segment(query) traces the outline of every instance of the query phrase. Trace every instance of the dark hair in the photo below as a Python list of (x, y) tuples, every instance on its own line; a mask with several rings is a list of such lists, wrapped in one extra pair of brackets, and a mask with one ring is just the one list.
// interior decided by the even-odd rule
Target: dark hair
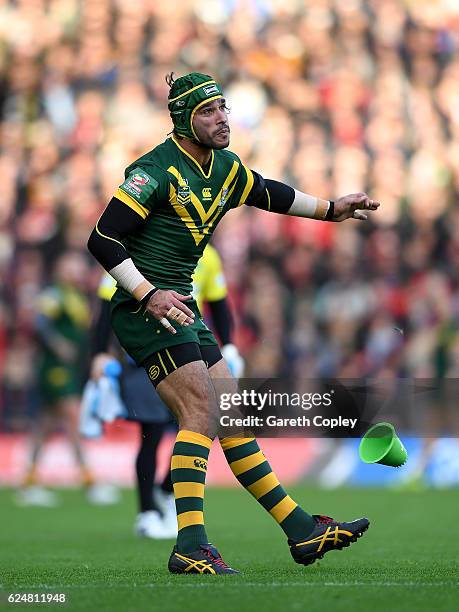
[(174, 76), (174, 72), (173, 72), (166, 74), (165, 77), (166, 83), (171, 89), (175, 81)]
[[(175, 82), (174, 75), (174, 71), (169, 73), (165, 75), (165, 81), (171, 90)], [(167, 134), (168, 136), (172, 134), (180, 138), (179, 134), (175, 131), (175, 127), (172, 131)], [(171, 95), (169, 92), (169, 96)]]

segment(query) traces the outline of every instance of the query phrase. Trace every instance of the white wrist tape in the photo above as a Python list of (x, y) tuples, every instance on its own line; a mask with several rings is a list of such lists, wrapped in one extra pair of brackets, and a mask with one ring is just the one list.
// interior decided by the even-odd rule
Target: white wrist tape
[(146, 282), (146, 280), (136, 267), (131, 259), (129, 258), (116, 266), (109, 271), (110, 275), (118, 282), (120, 286), (132, 294), (133, 292), (141, 283)]
[(295, 198), (287, 214), (289, 215), (323, 220), (327, 213), (329, 206), (329, 202), (313, 196), (301, 192), (295, 189)]

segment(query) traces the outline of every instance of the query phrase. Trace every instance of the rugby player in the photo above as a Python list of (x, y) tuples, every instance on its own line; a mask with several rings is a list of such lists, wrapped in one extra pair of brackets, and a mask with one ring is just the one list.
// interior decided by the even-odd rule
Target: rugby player
[[(169, 74), (168, 106), (174, 127), (172, 136), (127, 167), (124, 179), (98, 221), (88, 241), (88, 249), (117, 281), (117, 290), (112, 299), (111, 323), (121, 344), (138, 364), (143, 366), (161, 398), (175, 415), (179, 424), (171, 465), (178, 524), (177, 542), (170, 556), (168, 567), (172, 573), (229, 574), (238, 572), (224, 562), (216, 548), (209, 543), (204, 524), (203, 506), (208, 455), (217, 427), (219, 384), (232, 378), (212, 333), (203, 322), (195, 301), (190, 294), (192, 273), (217, 224), (227, 212), (242, 205), (251, 206), (270, 212), (337, 222), (349, 219), (366, 220), (366, 210), (376, 210), (380, 205), (363, 193), (351, 194), (332, 201), (302, 193), (283, 183), (264, 178), (244, 165), (237, 155), (227, 150), (230, 138), (226, 101), (220, 86), (210, 75), (192, 73), (174, 80)], [(238, 480), (272, 516), (286, 534), (292, 556), (297, 563), (308, 565), (329, 551), (343, 548), (356, 540), (370, 526), (367, 518), (341, 523), (323, 515), (310, 515), (291, 499), (279, 482), (254, 438), (224, 437), (220, 442), (230, 467)]]
[(88, 265), (82, 253), (67, 251), (58, 258), (55, 265), (53, 282), (38, 296), (37, 305), (36, 332), (39, 343), (38, 372), (37, 380), (40, 399), (40, 411), (34, 424), (32, 434), (30, 460), (21, 490), (18, 495), (18, 501), (23, 504), (46, 505), (55, 505), (58, 501), (53, 493), (37, 486), (37, 468), (40, 454), (49, 436), (57, 429), (62, 429), (69, 441), (81, 474), (81, 480), (91, 502), (95, 489), (94, 478), (88, 466), (79, 438), (78, 425), (79, 405), (84, 373), (83, 366), (87, 358), (90, 313), (88, 301), (85, 292), (88, 273)]
[[(152, 387), (145, 370), (129, 363), (121, 356), (123, 371), (121, 378), (121, 395), (128, 414), (127, 419), (138, 423), (140, 427), (140, 443), (136, 459), (136, 479), (139, 511), (134, 526), (135, 533), (140, 536), (155, 539), (177, 538), (177, 523), (172, 483), (169, 470), (160, 484), (155, 485), (155, 480), (158, 448), (166, 429), (171, 427), (171, 415)], [(234, 376), (238, 378), (242, 373), (243, 361), (235, 345), (231, 344), (232, 319), (227, 300), (227, 290), (220, 257), (217, 250), (208, 243), (199, 262), (193, 277), (193, 295), (200, 311), (204, 302), (208, 305), (214, 327), (222, 345), (221, 351)], [(98, 294), (101, 299), (99, 314), (94, 326), (93, 351), (94, 355), (91, 370), (91, 377), (96, 380), (103, 376), (104, 366), (114, 358), (108, 353), (111, 337), (109, 319), (110, 301), (116, 290), (116, 283), (109, 274), (105, 274), (100, 284)], [(115, 349), (115, 355), (120, 352)]]

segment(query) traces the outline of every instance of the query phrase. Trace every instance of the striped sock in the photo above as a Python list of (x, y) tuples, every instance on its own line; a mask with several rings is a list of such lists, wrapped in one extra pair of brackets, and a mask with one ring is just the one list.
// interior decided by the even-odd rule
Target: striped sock
[(303, 538), (313, 531), (315, 524), (314, 519), (292, 500), (280, 484), (277, 478), (259, 447), (255, 438), (223, 438), (220, 442), (226, 458), (233, 473), (243, 487), (247, 489), (272, 516), (284, 531), (288, 538), (297, 540)]
[(180, 430), (177, 436), (171, 462), (171, 478), (173, 485), (176, 507), (178, 526), (177, 551), (183, 553), (190, 552), (198, 548), (202, 543), (207, 545), (208, 541), (204, 525), (203, 507), (205, 482), (207, 467), (207, 462), (212, 440), (201, 434), (185, 430)]

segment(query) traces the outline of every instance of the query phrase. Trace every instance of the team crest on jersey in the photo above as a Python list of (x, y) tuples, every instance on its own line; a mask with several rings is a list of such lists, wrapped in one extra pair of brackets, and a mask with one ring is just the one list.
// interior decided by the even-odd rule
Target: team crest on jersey
[(219, 208), (222, 210), (225, 205), (227, 200), (227, 196), (229, 189), (227, 188), (223, 189), (222, 190), (221, 195), (219, 203)]
[(191, 200), (191, 195), (190, 188), (188, 183), (188, 179), (185, 178), (179, 185), (177, 193), (177, 202), (179, 206), (185, 207), (190, 204)]

